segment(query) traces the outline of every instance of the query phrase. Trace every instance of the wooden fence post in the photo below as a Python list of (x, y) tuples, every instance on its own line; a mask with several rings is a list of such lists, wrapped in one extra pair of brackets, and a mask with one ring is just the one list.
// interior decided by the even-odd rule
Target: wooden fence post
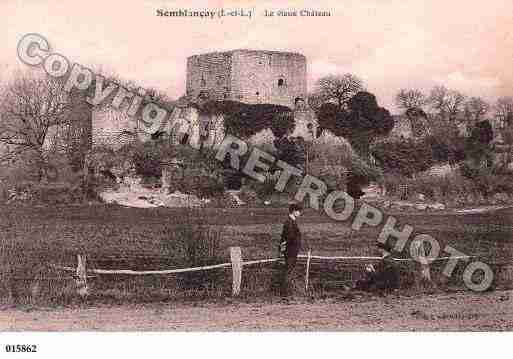
[(305, 281), (305, 290), (308, 291), (309, 279), (309, 272), (311, 256), (311, 250), (309, 250), (307, 256), (306, 270)]
[(78, 254), (77, 257), (76, 283), (76, 285), (78, 294), (82, 297), (86, 296), (88, 293), (87, 281), (86, 262), (86, 256), (84, 255)]
[(241, 247), (230, 247), (230, 254), (232, 269), (233, 276), (232, 289), (232, 295), (237, 297), (240, 293), (241, 284), (242, 270), (242, 262)]

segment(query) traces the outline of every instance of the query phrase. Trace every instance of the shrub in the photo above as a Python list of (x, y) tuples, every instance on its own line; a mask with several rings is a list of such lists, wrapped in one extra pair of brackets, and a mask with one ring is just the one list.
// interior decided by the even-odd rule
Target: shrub
[(253, 181), (255, 184), (255, 190), (259, 198), (265, 199), (270, 197), (275, 191), (276, 193), (275, 184), (276, 186), (276, 181), (271, 178), (270, 176), (266, 176), (264, 182)]
[(224, 192), (224, 187), (222, 182), (213, 177), (207, 176), (197, 176), (195, 177), (188, 178), (189, 184), (188, 190), (185, 191), (193, 194), (200, 198), (208, 198), (217, 197), (221, 196)]
[(324, 180), (330, 190), (340, 190), (343, 185), (346, 181), (346, 174), (351, 173), (363, 179), (364, 184), (370, 181), (380, 181), (382, 178), (382, 171), (374, 165), (370, 164), (354, 152), (350, 144), (342, 138), (337, 138), (329, 132), (325, 132), (322, 137), (317, 140), (308, 148), (309, 160), (308, 172)]
[[(165, 252), (177, 262), (180, 266), (187, 267), (193, 267), (217, 264), (221, 263), (223, 260), (221, 253), (221, 233), (222, 229), (214, 229), (204, 224), (201, 218), (193, 215), (195, 211), (189, 210), (185, 215), (185, 221), (177, 226), (172, 235), (162, 240), (162, 244)], [(217, 282), (221, 279), (222, 272), (210, 270), (206, 271), (190, 272), (179, 275), (179, 283), (182, 288), (199, 288), (207, 286), (215, 286)]]
[(497, 193), (513, 193), (513, 183), (510, 176), (506, 175), (497, 175), (491, 174), (479, 176), (473, 179), (468, 178), (457, 171), (442, 176), (429, 176), (427, 175), (419, 176), (413, 179), (394, 175), (385, 175), (385, 183), (387, 190), (390, 195), (399, 195), (401, 191), (402, 186), (407, 185), (409, 193), (421, 193), (434, 200), (446, 200), (461, 199), (468, 202), (468, 198), (490, 197)]
[(209, 101), (203, 105), (201, 111), (207, 114), (223, 114), (225, 119), (224, 124), (226, 132), (234, 135), (240, 138), (248, 138), (261, 131), (268, 128), (272, 130), (276, 137), (280, 137), (292, 131), (295, 125), (291, 109), (284, 106), (269, 104), (246, 104), (234, 101)]
[(48, 205), (56, 205), (80, 203), (86, 200), (97, 200), (96, 194), (98, 183), (90, 183), (88, 187), (85, 181), (79, 180), (74, 183), (64, 182), (45, 183), (30, 181), (21, 182), (16, 184), (10, 194), (8, 200), (10, 202), (19, 203), (43, 204)]
[(464, 160), (466, 156), (465, 153), (465, 138), (457, 136), (451, 137), (445, 136), (441, 133), (440, 135), (427, 137), (422, 143), (422, 144), (431, 148), (432, 154), (433, 159), (435, 163), (441, 163), (448, 162), (453, 164)]
[(425, 143), (417, 143), (411, 140), (400, 142), (382, 142), (373, 147), (373, 155), (383, 168), (385, 172), (389, 172), (398, 174), (409, 177), (415, 173), (426, 170), (435, 164), (432, 153), (431, 148), (426, 147)]
[(152, 189), (161, 187), (161, 183), (160, 178), (156, 177), (152, 177), (148, 176), (149, 177), (142, 177), (141, 183), (141, 187), (142, 186), (146, 188)]
[[(19, 240), (15, 235), (9, 235), (9, 231), (2, 227), (1, 230), (8, 235), (0, 244), (0, 297), (8, 298), (11, 304), (22, 305), (33, 304), (43, 301), (53, 301), (58, 296), (65, 297), (68, 301), (74, 294), (74, 292), (66, 291), (66, 287), (70, 282), (63, 279), (70, 276), (65, 273), (56, 271), (49, 267), (47, 263), (58, 263), (58, 261), (63, 254), (60, 250), (55, 250), (49, 251), (44, 242), (45, 238), (33, 240)], [(42, 280), (47, 278), (52, 278), (52, 280)]]
[(247, 186), (243, 186), (241, 190), (240, 196), (241, 200), (249, 204), (255, 204), (259, 199), (257, 192), (256, 192)]
[(477, 177), (474, 180), (475, 185), (479, 190), (482, 195), (486, 197), (491, 196), (496, 193), (513, 193), (513, 185), (512, 176), (504, 175), (498, 175), (489, 174)]
[(159, 155), (158, 150), (150, 144), (145, 144), (144, 146), (137, 148), (137, 151), (135, 151), (132, 158), (134, 163), (136, 174), (145, 177), (156, 177), (160, 178), (162, 174), (161, 159)]

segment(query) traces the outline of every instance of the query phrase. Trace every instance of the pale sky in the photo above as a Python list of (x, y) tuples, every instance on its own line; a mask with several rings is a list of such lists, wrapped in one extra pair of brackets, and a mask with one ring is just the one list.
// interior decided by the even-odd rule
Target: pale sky
[[(95, 0), (66, 2), (55, 0), (0, 0), (3, 31), (0, 40), (0, 81), (5, 81), (17, 69), (32, 71), (16, 58), (16, 45), (25, 33), (40, 33), (48, 39), (53, 50), (80, 64), (114, 71), (124, 78), (165, 91), (174, 99), (185, 92), (185, 66), (187, 56), (213, 51), (243, 48), (301, 52), (308, 58), (309, 88), (322, 75), (350, 72), (364, 79), (368, 90), (376, 94), (379, 104), (397, 112), (392, 101), (399, 88), (418, 88), (426, 91), (436, 84), (443, 84), (472, 96), (482, 96), (490, 102), (503, 95), (513, 95), (513, 0), (461, 1), (352, 0), (326, 1), (202, 1), (169, 1), (161, 0), (121, 1)], [(156, 17), (156, 9), (174, 10), (180, 8), (198, 10), (224, 8), (241, 8), (254, 11), (252, 19), (237, 17), (215, 19)], [(330, 10), (332, 17), (263, 17), (264, 9), (307, 9)]]

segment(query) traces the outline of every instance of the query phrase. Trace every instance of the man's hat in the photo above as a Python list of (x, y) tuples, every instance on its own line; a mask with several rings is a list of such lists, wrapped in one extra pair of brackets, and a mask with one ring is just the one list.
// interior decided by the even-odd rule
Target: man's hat
[(302, 211), (303, 209), (303, 208), (300, 204), (296, 204), (294, 203), (289, 206), (289, 213), (291, 213), (295, 211)]

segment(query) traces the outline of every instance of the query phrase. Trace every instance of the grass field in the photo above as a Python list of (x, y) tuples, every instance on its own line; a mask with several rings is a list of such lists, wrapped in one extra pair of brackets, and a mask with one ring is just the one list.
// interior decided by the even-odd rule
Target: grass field
[[(77, 253), (86, 254), (90, 266), (94, 267), (138, 270), (183, 267), (183, 248), (172, 246), (180, 241), (180, 228), (185, 222), (207, 227), (219, 232), (214, 263), (229, 261), (228, 247), (240, 246), (245, 260), (275, 257), (282, 223), (287, 214), (286, 208), (246, 208), (224, 209), (207, 208), (190, 211), (167, 208), (145, 209), (128, 208), (110, 205), (46, 207), (0, 207), (0, 231), (2, 250), (2, 267), (19, 268), (14, 277), (23, 277), (21, 263), (27, 263), (31, 269), (45, 266), (49, 263), (75, 266)], [(414, 227), (414, 234), (430, 234), (440, 241), (442, 250), (447, 244), (468, 255), (479, 255), (481, 260), (493, 265), (494, 270), (503, 272), (503, 265), (511, 260), (513, 252), (513, 209), (506, 209), (491, 212), (459, 215), (453, 213), (413, 214), (393, 214), (398, 220), (398, 227), (408, 223)], [(374, 244), (382, 227), (365, 227), (358, 231), (350, 230), (350, 220), (338, 224), (319, 212), (308, 209), (300, 219), (300, 226), (304, 235), (306, 245), (317, 255), (380, 255)], [(260, 285), (259, 278), (263, 276), (263, 268), (257, 268), (244, 274), (251, 277), (244, 282), (255, 290), (266, 285)], [(229, 289), (229, 271), (221, 271), (216, 282)], [(149, 286), (161, 288), (170, 286), (169, 279), (151, 279)], [(511, 279), (509, 274), (500, 273), (501, 285), (509, 285)], [(124, 282), (122, 291), (131, 291)], [(141, 279), (130, 288), (139, 286)], [(104, 283), (97, 288), (107, 288)], [(148, 280), (144, 280), (144, 286), (148, 286)], [(332, 266), (329, 271), (338, 270)], [(32, 272), (26, 276), (36, 275)]]
[[(94, 257), (101, 258), (128, 256), (162, 256), (161, 239), (173, 236), (173, 229), (187, 221), (200, 225), (216, 226), (222, 230), (222, 247), (227, 248), (232, 245), (242, 246), (245, 257), (268, 255), (275, 250), (282, 223), (288, 214), (285, 208), (261, 208), (221, 209), (209, 208), (193, 210), (188, 217), (187, 211), (181, 208), (165, 208), (145, 209), (129, 208), (110, 205), (95, 205), (97, 206), (43, 207), (30, 208), (24, 207), (0, 207), (0, 235), (4, 243), (15, 242), (29, 248), (66, 253), (77, 253), (82, 251)], [(511, 236), (513, 229), (513, 208), (491, 212), (461, 215), (445, 213), (421, 214), (393, 214), (398, 220), (398, 228), (407, 223), (414, 227), (414, 233), (431, 234), (443, 244), (449, 244), (467, 254), (479, 253), (499, 260), (511, 258), (513, 243)], [(363, 255), (373, 249), (372, 244), (376, 239), (382, 227), (365, 227), (357, 232), (350, 230), (350, 221), (336, 222), (317, 211), (307, 209), (300, 220), (300, 226), (311, 248), (315, 253)]]

